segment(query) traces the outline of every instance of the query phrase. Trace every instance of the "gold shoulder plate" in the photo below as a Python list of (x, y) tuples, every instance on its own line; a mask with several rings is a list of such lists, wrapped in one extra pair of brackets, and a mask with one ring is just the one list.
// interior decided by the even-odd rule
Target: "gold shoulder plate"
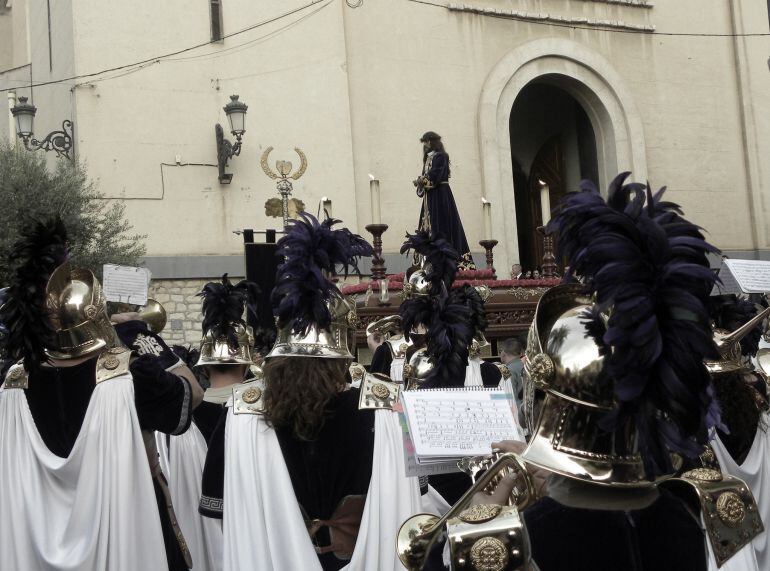
[(21, 361), (20, 361), (9, 368), (6, 375), (4, 385), (5, 389), (26, 389), (28, 386), (28, 375)]
[(366, 370), (364, 366), (356, 362), (352, 362), (349, 367), (349, 371), (351, 379), (354, 383), (359, 382), (362, 380), (366, 373)]
[(241, 384), (233, 388), (233, 414), (261, 414), (264, 410), (264, 402), (263, 398), (265, 387), (264, 379), (258, 379), (253, 381)]
[(131, 355), (131, 351), (127, 348), (123, 347), (115, 347), (104, 352), (98, 357), (96, 371), (96, 384), (100, 383), (119, 376), (128, 373)]
[(680, 478), (671, 478), (660, 485), (675, 489), (684, 487), (696, 492), (702, 512), (702, 516), (717, 563), (720, 567), (743, 547), (765, 530), (759, 514), (754, 496), (746, 483), (738, 478), (724, 474), (712, 468), (696, 468), (682, 474)]
[(530, 546), (523, 519), (517, 509), (512, 506), (503, 507), (489, 504), (484, 504), (471, 507), (462, 512), (456, 517), (449, 519), (446, 527), (450, 545), (450, 559), (453, 563), (453, 568), (463, 568), (467, 566), (474, 569), (492, 569), (499, 570), (528, 569), (531, 564)]
[(498, 368), (499, 369), (503, 379), (508, 379), (512, 376), (510, 370), (505, 364), (497, 362), (495, 364)]
[(400, 392), (400, 385), (392, 381), (385, 375), (377, 374), (365, 373), (360, 387), (359, 410), (363, 410), (392, 409), (394, 404), (399, 400)]

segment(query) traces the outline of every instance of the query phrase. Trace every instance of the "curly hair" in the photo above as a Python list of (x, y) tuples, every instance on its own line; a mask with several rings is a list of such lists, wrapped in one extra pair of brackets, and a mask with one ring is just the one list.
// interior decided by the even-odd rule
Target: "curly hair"
[(324, 425), (328, 412), (328, 403), (345, 387), (348, 362), (342, 359), (313, 358), (307, 357), (276, 357), (267, 360), (263, 368), (266, 385), (264, 397), (266, 421), (274, 428), (289, 428), (295, 437), (301, 440), (310, 441), (317, 437)]

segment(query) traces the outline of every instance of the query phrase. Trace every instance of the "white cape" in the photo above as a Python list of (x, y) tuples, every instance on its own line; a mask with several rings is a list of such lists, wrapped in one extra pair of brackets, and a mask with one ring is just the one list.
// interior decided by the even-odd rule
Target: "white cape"
[(99, 384), (95, 387), (78, 437), (68, 458), (61, 458), (50, 452), (43, 442), (31, 415), (24, 391), (20, 389), (0, 389), (0, 565), (4, 570), (77, 571), (108, 570), (113, 571), (168, 570), (158, 510), (150, 470), (134, 404), (134, 390), (131, 376), (127, 373)]
[[(759, 428), (756, 433), (752, 446), (742, 464), (738, 465), (733, 459), (717, 435), (710, 442), (724, 473), (737, 477), (746, 482), (753, 494), (757, 503), (759, 514), (764, 525), (765, 530), (753, 540), (751, 544), (744, 547), (732, 558), (722, 566), (721, 571), (741, 571), (766, 570), (770, 569), (770, 547), (768, 543), (768, 535), (770, 527), (770, 433)], [(766, 426), (770, 425), (770, 415), (764, 413), (762, 417), (762, 423)], [(717, 569), (714, 565), (711, 569)]]
[(466, 372), (464, 384), (465, 387), (476, 386), (483, 386), (483, 379), (481, 373), (481, 360), (476, 358), (469, 358), (467, 367), (466, 368)]
[(222, 523), (218, 520), (201, 516), (198, 511), (198, 505), (201, 494), (203, 468), (207, 451), (207, 443), (194, 421), (186, 432), (177, 436), (168, 436), (162, 433), (156, 433), (156, 440), (161, 460), (161, 467), (167, 479), (170, 493), (179, 525), (189, 549), (195, 571), (220, 571), (222, 567)]
[[(225, 475), (224, 488), (224, 569), (230, 571), (250, 569), (282, 571), (289, 570), (320, 571), (321, 567), (304, 522), (275, 432), (259, 415), (245, 414), (234, 415), (230, 409), (226, 427)], [(375, 441), (371, 480), (356, 546), (350, 563), (344, 568), (348, 571), (395, 571), (404, 569), (396, 555), (395, 540), (400, 525), (411, 516), (421, 511), (421, 500), (417, 478), (406, 478), (405, 471), (402, 436), (397, 414), (389, 410), (376, 410), (375, 415)]]

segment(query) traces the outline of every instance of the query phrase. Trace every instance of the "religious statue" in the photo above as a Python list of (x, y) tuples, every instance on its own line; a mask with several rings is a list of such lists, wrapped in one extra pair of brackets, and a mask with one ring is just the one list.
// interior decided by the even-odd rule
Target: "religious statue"
[(443, 237), (450, 242), (462, 257), (461, 269), (475, 269), (466, 237), (449, 182), (450, 172), (450, 160), (439, 135), (429, 130), (419, 139), (423, 144), (423, 172), (414, 182), (418, 196), (423, 200), (418, 229), (429, 231), (434, 238)]

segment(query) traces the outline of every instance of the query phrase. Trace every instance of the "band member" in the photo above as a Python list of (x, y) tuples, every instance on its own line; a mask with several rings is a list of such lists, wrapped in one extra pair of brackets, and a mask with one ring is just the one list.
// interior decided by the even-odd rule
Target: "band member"
[(464, 230), (449, 182), (451, 172), (449, 156), (445, 150), (440, 135), (429, 130), (419, 139), (423, 146), (423, 172), (414, 182), (418, 197), (423, 199), (418, 229), (426, 231), (435, 237), (442, 237), (448, 240), (461, 256), (460, 266), (465, 269), (475, 269)]
[(464, 386), (469, 349), (475, 333), (475, 328), (469, 295), (475, 294), (472, 288), (452, 289), (452, 284), (458, 271), (459, 255), (449, 242), (442, 238), (433, 239), (427, 231), (419, 231), (412, 235), (408, 235), (400, 253), (414, 252), (420, 264), (408, 270), (404, 288), (403, 299), (399, 312), (405, 337), (414, 343), (407, 351), (404, 379), (408, 388), (443, 388)]
[(401, 515), (421, 511), (417, 478), (406, 478), (398, 416), (390, 410), (399, 390), (396, 384), (365, 374), (360, 391), (346, 384), (348, 364), (353, 360), (348, 347), (348, 332), (355, 323), (355, 305), (328, 279), (338, 266), (356, 268), (357, 257), (371, 255), (372, 249), (362, 238), (344, 229), (334, 230), (335, 220), (318, 221), (305, 213), (300, 220), (292, 221), (278, 248), (285, 261), (279, 266), (274, 294), (274, 310), (279, 328), (276, 343), (264, 362), (264, 379), (246, 383), (234, 390), (232, 407), (228, 410), (224, 430), (224, 569), (299, 569), (399, 569), (393, 547)]
[(0, 489), (0, 548), (5, 566), (10, 569), (188, 569), (192, 563), (173, 511), (152, 438), (152, 430), (175, 434), (184, 432), (203, 393), (189, 369), (182, 366), (169, 373), (151, 354), (131, 359), (131, 353), (121, 345), (105, 311), (105, 300), (100, 284), (90, 271), (70, 268), (65, 227), (58, 219), (28, 227), (12, 250), (11, 258), (16, 268), (7, 300), (0, 311), (0, 320), (9, 327), (4, 352), (18, 362), (9, 370), (0, 394), (0, 479), (7, 484)]
[[(756, 495), (757, 510), (766, 526), (770, 520), (770, 495), (767, 490), (770, 483), (768, 460), (770, 456), (770, 436), (768, 432), (768, 402), (764, 379), (765, 371), (753, 369), (750, 358), (756, 355), (762, 333), (762, 324), (770, 309), (759, 310), (751, 301), (730, 296), (712, 296), (710, 306), (720, 358), (707, 361), (706, 365), (712, 376), (716, 398), (720, 406), (722, 424), (716, 430), (710, 443), (710, 449), (701, 457), (705, 466), (718, 469), (745, 482)], [(766, 569), (770, 564), (770, 556), (763, 536), (753, 541), (753, 552), (748, 554), (743, 550), (735, 556), (736, 562), (742, 555), (746, 560), (738, 570)]]
[(411, 344), (405, 337), (401, 328), (400, 316), (396, 315), (383, 318), (367, 326), (367, 341), (373, 354), (370, 367), (370, 372), (383, 374), (391, 378), (395, 382), (402, 382), (406, 352)]
[[(748, 515), (739, 521), (704, 515), (703, 520), (719, 565), (737, 551), (762, 529), (751, 494), (744, 483), (713, 471), (692, 470), (675, 479), (680, 457), (695, 459), (703, 452), (710, 430), (719, 424), (719, 412), (704, 360), (718, 358), (706, 304), (716, 278), (709, 266), (706, 254), (714, 251), (697, 228), (682, 217), (679, 208), (641, 184), (624, 184), (626, 173), (613, 180), (606, 202), (592, 184), (585, 183), (582, 191), (567, 196), (551, 225), (562, 253), (570, 264), (570, 276), (579, 276), (583, 283), (563, 285), (549, 290), (541, 299), (529, 334), (525, 370), (525, 397), (532, 436), (521, 458), (529, 465), (549, 472), (547, 496), (523, 511), (536, 563), (542, 571), (557, 569), (707, 569), (707, 554), (699, 514), (672, 491), (685, 487), (699, 490), (696, 499), (731, 501)], [(563, 529), (571, 530), (555, 546), (554, 537)], [(730, 525), (739, 526), (741, 533), (727, 532)], [(711, 491), (708, 480), (721, 483)]]

